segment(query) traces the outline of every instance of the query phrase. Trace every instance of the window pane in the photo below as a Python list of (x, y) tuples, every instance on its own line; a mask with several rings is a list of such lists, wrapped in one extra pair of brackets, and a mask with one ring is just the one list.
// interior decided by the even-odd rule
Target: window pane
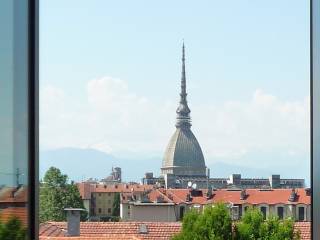
[[(28, 66), (28, 14), (28, 1), (24, 0), (19, 1), (3, 0), (0, 3), (0, 94), (0, 174), (0, 221), (4, 223), (8, 222), (12, 216), (17, 216), (22, 223), (23, 227), (27, 227), (27, 209), (28, 165)], [(9, 231), (14, 231), (14, 229), (9, 229)]]
[(265, 220), (266, 218), (266, 209), (267, 211), (266, 207), (261, 207), (260, 209), (264, 217)]
[[(119, 209), (121, 221), (179, 221), (194, 208), (200, 215), (207, 206), (221, 201), (228, 206), (232, 221), (257, 210), (266, 219), (273, 217), (299, 219), (299, 206), (305, 206), (305, 217), (310, 222), (309, 128), (309, 25), (308, 2), (286, 0), (282, 1), (235, 2), (230, 4), (216, 0), (201, 4), (192, 2), (181, 5), (167, 0), (161, 3), (144, 4), (139, 0), (134, 3), (126, 3), (128, 11), (123, 11), (122, 3), (85, 2), (56, 0), (52, 2), (44, 0), (41, 9), (42, 24), (41, 31), (41, 151), (41, 176), (45, 177), (53, 165), (77, 183), (89, 220), (109, 220)], [(43, 222), (68, 220), (55, 218), (55, 212), (63, 212), (62, 208), (56, 210), (52, 207), (52, 213)], [(125, 197), (116, 202), (115, 194), (120, 192)], [(48, 205), (42, 200), (44, 213)], [(87, 18), (89, 9), (92, 17)]]
[(277, 210), (279, 219), (283, 219), (284, 213), (284, 208), (282, 207), (278, 207)]
[(299, 218), (298, 216), (299, 221), (304, 221), (305, 220), (304, 215), (304, 211), (305, 211), (304, 207), (299, 207)]

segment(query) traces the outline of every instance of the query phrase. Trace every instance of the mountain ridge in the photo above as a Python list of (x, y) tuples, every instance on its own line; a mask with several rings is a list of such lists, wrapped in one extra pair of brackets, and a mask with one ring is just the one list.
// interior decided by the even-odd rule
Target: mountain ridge
[[(162, 159), (161, 157), (131, 159), (127, 158), (119, 158), (116, 156), (91, 148), (84, 149), (78, 148), (60, 148), (56, 149), (40, 151), (40, 178), (42, 178), (47, 170), (52, 166), (59, 168), (64, 173), (68, 175), (70, 180), (81, 181), (90, 178), (95, 178), (100, 179), (109, 175), (112, 168), (116, 166), (122, 168), (122, 176), (124, 181), (134, 181), (139, 182), (143, 177), (146, 172), (153, 172), (155, 176), (159, 176)], [(211, 177), (227, 177), (234, 173), (240, 173), (244, 177), (252, 178), (253, 177), (261, 177), (265, 178), (271, 176), (271, 174), (279, 174), (283, 177), (297, 178), (301, 178), (301, 174), (296, 166), (289, 166), (286, 168), (265, 168), (261, 169), (253, 167), (249, 167), (233, 164), (229, 164), (221, 162), (214, 162), (207, 165), (211, 170)], [(307, 186), (309, 183), (308, 179), (306, 179)], [(280, 170), (276, 173), (274, 169)]]

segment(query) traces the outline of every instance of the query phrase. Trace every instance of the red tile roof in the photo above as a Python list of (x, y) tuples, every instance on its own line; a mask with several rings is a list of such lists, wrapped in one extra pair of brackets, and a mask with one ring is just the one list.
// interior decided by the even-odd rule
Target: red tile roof
[[(173, 202), (178, 203), (187, 203), (186, 198), (187, 200), (187, 194), (190, 194), (190, 190), (188, 189), (168, 189), (166, 190), (162, 190), (162, 192), (168, 196)], [(193, 196), (190, 203), (195, 204), (205, 204), (208, 200), (206, 197), (206, 191), (208, 190), (202, 190), (202, 192), (201, 194), (197, 196)]]
[(23, 207), (11, 207), (7, 208), (0, 210), (0, 221), (6, 222), (7, 221), (13, 216), (15, 216), (22, 221), (23, 225), (26, 226), (27, 226), (27, 208)]
[[(81, 233), (79, 237), (66, 237), (66, 222), (49, 222), (40, 225), (39, 235), (41, 240), (90, 240), (109, 240), (113, 239), (128, 240), (168, 240), (174, 235), (180, 232), (181, 228), (181, 223), (171, 223), (137, 222), (81, 222), (80, 229)], [(294, 226), (296, 231), (300, 231), (301, 240), (311, 240), (310, 222), (296, 222)], [(142, 234), (137, 232), (141, 224), (147, 225), (148, 230), (148, 234)]]
[(0, 190), (0, 204), (3, 203), (26, 203), (27, 201), (27, 188), (24, 186), (23, 186), (19, 188), (13, 187), (5, 187)]
[(311, 240), (311, 222), (296, 222), (295, 225), (295, 231), (300, 231), (301, 240)]
[(155, 202), (160, 198), (162, 198), (164, 202), (173, 203), (174, 201), (169, 198), (164, 192), (158, 189), (156, 189), (152, 191), (148, 194), (150, 201)]
[[(305, 189), (301, 188), (295, 190), (297, 194), (296, 199), (290, 203), (289, 199), (292, 189), (273, 189), (269, 190), (251, 189), (246, 189), (246, 198), (243, 200), (240, 199), (241, 191), (237, 191), (224, 189), (220, 189), (213, 192), (213, 197), (208, 199), (206, 196), (208, 190), (202, 190), (202, 193), (196, 196), (192, 197), (190, 204), (202, 204), (222, 202), (229, 202), (235, 204), (241, 204), (246, 203), (254, 205), (255, 204), (267, 204), (271, 205), (278, 204), (311, 204), (311, 197), (307, 195)], [(191, 191), (188, 189), (160, 189), (158, 190), (153, 190), (149, 195), (151, 201), (152, 199), (151, 195), (156, 194), (155, 191), (160, 191), (175, 203), (189, 203), (186, 201), (187, 195)]]
[[(129, 239), (152, 240), (169, 240), (172, 236), (180, 231), (181, 227), (181, 223), (169, 223), (141, 222), (81, 222), (80, 227), (80, 237), (74, 238), (66, 237), (66, 222), (49, 222), (40, 225), (40, 229), (39, 234), (41, 240), (50, 239), (58, 240), (71, 239), (75, 240), (76, 239), (82, 240), (87, 239), (95, 239), (99, 240), (106, 239)], [(146, 225), (149, 233), (139, 233), (138, 230), (141, 225)]]
[(91, 193), (111, 193), (116, 192), (120, 193), (141, 192), (147, 191), (153, 189), (153, 185), (147, 185), (133, 184), (133, 185), (121, 183), (113, 184), (96, 184), (88, 183), (82, 182), (84, 183), (78, 183), (77, 185), (82, 199), (91, 199)]

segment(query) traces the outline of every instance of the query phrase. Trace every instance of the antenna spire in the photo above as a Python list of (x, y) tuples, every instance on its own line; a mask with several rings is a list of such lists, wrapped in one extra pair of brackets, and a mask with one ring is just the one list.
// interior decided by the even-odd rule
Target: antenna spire
[(186, 82), (185, 63), (185, 47), (184, 42), (183, 40), (182, 51), (182, 66), (181, 81), (181, 85), (180, 100), (179, 105), (176, 111), (177, 115), (177, 118), (176, 127), (185, 127), (190, 128), (191, 124), (191, 120), (189, 114), (190, 114), (190, 110), (188, 106), (186, 96), (187, 98), (186, 86)]

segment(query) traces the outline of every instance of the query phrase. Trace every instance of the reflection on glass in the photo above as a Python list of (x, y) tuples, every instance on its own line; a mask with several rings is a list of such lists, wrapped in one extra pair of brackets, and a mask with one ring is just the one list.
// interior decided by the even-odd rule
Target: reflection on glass
[(27, 207), (28, 167), (28, 92), (27, 84), (28, 82), (27, 41), (28, 37), (27, 33), (28, 29), (27, 12), (27, 1), (1, 0), (0, 5), (0, 86), (0, 167), (0, 220), (5, 226), (9, 227), (8, 221), (14, 221), (14, 217), (17, 217), (21, 227), (15, 227), (15, 229), (9, 229), (11, 233), (21, 234), (21, 231), (25, 232), (27, 225)]

